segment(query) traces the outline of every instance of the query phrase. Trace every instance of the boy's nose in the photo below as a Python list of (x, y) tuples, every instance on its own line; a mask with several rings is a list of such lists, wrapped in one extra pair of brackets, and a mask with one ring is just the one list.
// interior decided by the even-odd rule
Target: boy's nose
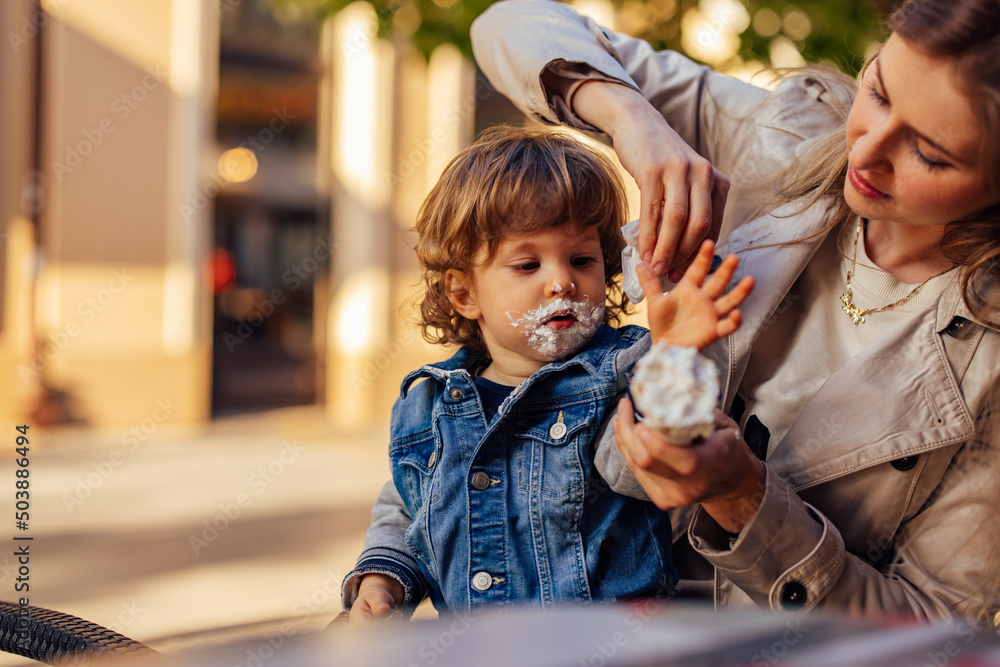
[(546, 289), (547, 296), (550, 298), (554, 298), (560, 296), (570, 296), (576, 293), (576, 284), (567, 278), (556, 278)]

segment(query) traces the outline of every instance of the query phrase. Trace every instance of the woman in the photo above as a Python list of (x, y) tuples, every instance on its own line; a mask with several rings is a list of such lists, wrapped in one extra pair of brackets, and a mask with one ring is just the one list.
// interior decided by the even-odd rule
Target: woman
[[(646, 43), (604, 29), (562, 5), (547, 2), (497, 3), (473, 25), (476, 60), (497, 88), (535, 118), (605, 132), (642, 191), (639, 253), (658, 273), (675, 277), (704, 235), (718, 233), (759, 285), (744, 305), (743, 328), (709, 351), (723, 371), (722, 411), (716, 434), (692, 448), (673, 447), (635, 421), (630, 403), (622, 401), (616, 428), (620, 450), (643, 490), (663, 509), (697, 505), (687, 536), (695, 554), (714, 566), (716, 604), (808, 610), (817, 607), (928, 618), (987, 617), (999, 608), (994, 563), (1000, 531), (995, 516), (999, 467), (997, 416), (1000, 343), (997, 285), (1000, 245), (1000, 4), (995, 0), (922, 0), (904, 4), (891, 18), (893, 33), (865, 69), (856, 96), (834, 75), (810, 71), (767, 92), (719, 75), (670, 52), (654, 52)], [(662, 305), (652, 273), (644, 277), (651, 318)], [(624, 491), (631, 479), (608, 480)]]

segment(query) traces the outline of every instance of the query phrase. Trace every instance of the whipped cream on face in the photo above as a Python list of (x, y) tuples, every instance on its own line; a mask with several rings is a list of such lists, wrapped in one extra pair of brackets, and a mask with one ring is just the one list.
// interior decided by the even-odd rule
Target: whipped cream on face
[[(523, 328), (528, 344), (546, 359), (551, 361), (567, 355), (575, 351), (588, 341), (603, 321), (605, 307), (603, 302), (596, 303), (585, 298), (583, 301), (571, 301), (564, 298), (560, 298), (548, 305), (522, 313), (508, 311), (505, 313), (514, 328)], [(575, 320), (571, 326), (559, 329), (548, 326), (548, 322), (557, 316), (570, 316)]]
[(706, 437), (713, 432), (714, 412), (719, 394), (719, 377), (717, 367), (694, 348), (675, 346), (657, 343), (636, 363), (630, 385), (630, 392), (635, 405), (645, 422), (673, 442), (687, 443), (698, 437)]

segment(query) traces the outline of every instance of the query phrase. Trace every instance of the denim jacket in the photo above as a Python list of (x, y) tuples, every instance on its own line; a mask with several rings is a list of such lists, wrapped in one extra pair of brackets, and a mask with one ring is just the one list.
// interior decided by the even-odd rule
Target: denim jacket
[(464, 347), (447, 361), (426, 365), (406, 377), (392, 413), (390, 454), (393, 478), (378, 500), (358, 567), (344, 580), (344, 603), (351, 606), (360, 574), (379, 571), (400, 580), (406, 589), (405, 607), (415, 604), (428, 593), (439, 611), (459, 611), (487, 605), (578, 603), (670, 594), (677, 576), (670, 558), (671, 536), (670, 516), (651, 503), (615, 493), (594, 469), (594, 453), (625, 386), (624, 373), (649, 347), (648, 332), (640, 327), (611, 328), (603, 325), (584, 350), (569, 359), (546, 365), (514, 390), (488, 424), (471, 373), (482, 356)]

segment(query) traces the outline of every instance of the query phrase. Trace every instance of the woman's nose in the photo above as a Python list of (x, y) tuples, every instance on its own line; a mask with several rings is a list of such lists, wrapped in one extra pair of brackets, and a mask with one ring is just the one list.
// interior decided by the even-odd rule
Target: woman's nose
[(894, 134), (886, 123), (873, 126), (863, 135), (857, 138), (850, 152), (850, 162), (854, 169), (881, 172), (888, 172), (892, 170), (892, 163), (890, 158), (894, 143)]

